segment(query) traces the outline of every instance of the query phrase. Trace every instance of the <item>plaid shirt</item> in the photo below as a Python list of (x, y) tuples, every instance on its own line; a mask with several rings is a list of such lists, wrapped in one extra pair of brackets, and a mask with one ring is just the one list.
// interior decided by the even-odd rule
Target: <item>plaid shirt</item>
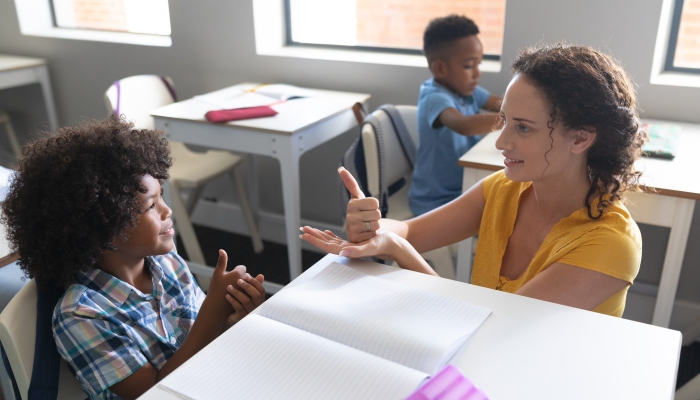
[(77, 275), (76, 280), (57, 304), (53, 318), (53, 333), (59, 353), (68, 363), (84, 389), (91, 399), (118, 399), (108, 388), (131, 375), (148, 362), (159, 370), (181, 345), (193, 324), (205, 296), (194, 280), (184, 260), (172, 251), (165, 256), (147, 257), (146, 264), (152, 273), (153, 293), (145, 294), (132, 286), (99, 269)]

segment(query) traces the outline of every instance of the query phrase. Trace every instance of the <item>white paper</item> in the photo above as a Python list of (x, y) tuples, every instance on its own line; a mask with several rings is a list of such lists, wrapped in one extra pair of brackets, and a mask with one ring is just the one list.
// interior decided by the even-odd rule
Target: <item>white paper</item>
[(438, 372), (490, 314), (491, 310), (369, 275), (333, 262), (309, 282), (279, 292), (260, 307), (260, 314), (283, 323), (334, 341), (429, 374)]
[(403, 399), (409, 396), (428, 375), (422, 373), (257, 315), (253, 314), (245, 318), (202, 351), (159, 383), (162, 388), (187, 399), (206, 400), (231, 399)]
[(246, 90), (238, 88), (227, 88), (206, 94), (202, 95), (194, 96), (194, 99), (220, 109), (230, 109), (254, 107), (274, 104), (294, 98), (305, 97), (312, 97), (311, 91), (291, 85), (281, 84), (258, 85)]

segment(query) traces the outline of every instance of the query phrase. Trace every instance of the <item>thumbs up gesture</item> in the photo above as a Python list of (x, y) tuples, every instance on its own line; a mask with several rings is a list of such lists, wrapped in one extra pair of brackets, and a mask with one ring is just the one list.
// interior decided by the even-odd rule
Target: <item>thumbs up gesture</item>
[(351, 195), (351, 199), (348, 204), (346, 218), (346, 228), (349, 241), (355, 243), (360, 243), (375, 237), (380, 226), (381, 213), (379, 210), (379, 203), (377, 199), (373, 198), (366, 198), (362, 192), (358, 184), (352, 175), (345, 169), (345, 168), (341, 167), (337, 170), (345, 186)]

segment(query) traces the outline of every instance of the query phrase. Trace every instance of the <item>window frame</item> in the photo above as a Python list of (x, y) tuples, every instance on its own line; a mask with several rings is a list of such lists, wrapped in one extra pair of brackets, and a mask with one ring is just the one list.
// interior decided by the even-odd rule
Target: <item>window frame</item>
[[(326, 49), (350, 51), (358, 51), (395, 54), (416, 55), (423, 56), (423, 51), (419, 49), (396, 48), (390, 47), (368, 46), (355, 45), (357, 46), (308, 43), (297, 42), (292, 40), (291, 0), (284, 0), (285, 36), (285, 45), (291, 47)], [(491, 54), (483, 54), (483, 60), (501, 62), (501, 55)]]
[(24, 35), (53, 38), (92, 41), (162, 47), (172, 47), (171, 35), (161, 35), (111, 31), (65, 28), (58, 28), (55, 24), (55, 15), (52, 1), (42, 0), (14, 0), (20, 28), (20, 32)]
[(676, 67), (674, 63), (681, 20), (684, 2), (686, 0), (675, 0), (674, 5), (670, 28), (667, 51), (664, 67), (664, 71), (674, 72), (678, 72), (696, 74), (700, 74), (700, 68)]

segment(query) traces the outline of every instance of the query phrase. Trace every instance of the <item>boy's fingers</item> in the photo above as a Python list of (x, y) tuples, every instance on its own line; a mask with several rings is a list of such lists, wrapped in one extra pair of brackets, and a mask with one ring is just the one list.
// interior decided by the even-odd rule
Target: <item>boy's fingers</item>
[(240, 291), (237, 290), (233, 292), (233, 297), (244, 307), (245, 311), (246, 312), (250, 312), (254, 310), (255, 306), (252, 302), (250, 297), (246, 294)]
[(228, 259), (227, 254), (223, 249), (219, 249), (219, 257), (217, 263), (217, 264), (213, 273), (214, 276), (218, 275), (222, 275), (226, 270), (227, 263)]
[[(261, 296), (261, 291), (257, 288), (251, 283), (246, 279), (242, 279), (238, 281), (239, 285), (252, 300), (256, 300), (255, 299), (259, 300)], [(256, 282), (258, 282), (253, 279), (251, 277), (251, 280)]]
[[(265, 293), (265, 289), (262, 285), (262, 281), (260, 281), (247, 274), (246, 273), (246, 277), (244, 278), (246, 282), (257, 290), (259, 295), (260, 294)], [(262, 275), (258, 275), (259, 278)]]
[(262, 274), (258, 274), (255, 278), (256, 280), (262, 284), (264, 281), (264, 276)]
[(237, 313), (240, 312), (245, 312), (245, 310), (243, 306), (230, 294), (226, 294), (226, 298), (229, 303), (234, 309)]
[(364, 195), (352, 174), (343, 167), (339, 167), (338, 171), (342, 181), (349, 192), (352, 198), (359, 199), (365, 198)]

